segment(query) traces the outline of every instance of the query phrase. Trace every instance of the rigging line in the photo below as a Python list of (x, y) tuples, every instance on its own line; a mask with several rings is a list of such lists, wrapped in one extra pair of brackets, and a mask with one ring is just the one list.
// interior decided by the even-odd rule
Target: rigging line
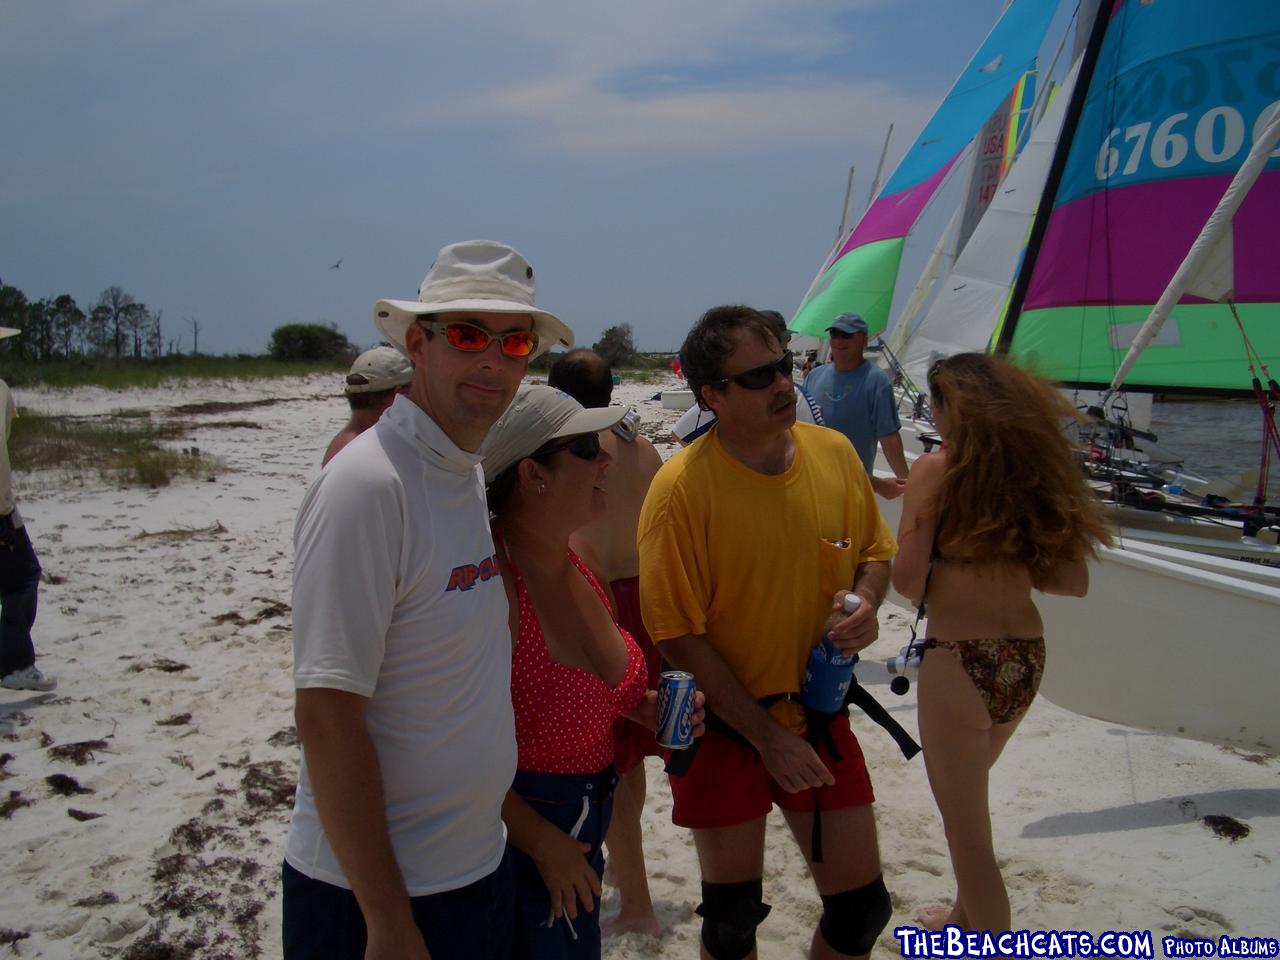
[(1229, 298), (1226, 302), (1242, 338), (1248, 360), (1250, 372), (1254, 372), (1254, 365), (1255, 359), (1263, 375), (1270, 379), (1269, 369), (1260, 351), (1254, 346), (1245, 329), (1237, 310), (1237, 303)]
[[(1273, 446), (1280, 457), (1280, 432), (1277, 428), (1273, 398), (1278, 391), (1266, 368), (1265, 362), (1250, 340), (1240, 317), (1234, 299), (1228, 299), (1226, 303), (1242, 338), (1252, 382), (1253, 391), (1261, 413), (1263, 422), (1263, 438), (1258, 477), (1253, 506), (1257, 508), (1265, 506), (1270, 474), (1270, 459)], [(1270, 397), (1264, 391), (1254, 366), (1255, 357), (1269, 383), (1272, 393)]]

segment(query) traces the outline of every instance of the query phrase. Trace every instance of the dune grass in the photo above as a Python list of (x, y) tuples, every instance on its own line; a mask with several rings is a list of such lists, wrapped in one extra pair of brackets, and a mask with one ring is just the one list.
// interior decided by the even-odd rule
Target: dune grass
[(168, 485), (176, 477), (211, 479), (221, 468), (217, 462), (205, 456), (194, 446), (174, 448), (164, 445), (181, 439), (189, 429), (186, 425), (170, 421), (154, 422), (147, 415), (132, 411), (97, 417), (51, 416), (23, 408), (13, 422), (9, 445), (11, 463), (15, 472), (58, 471), (71, 478), (95, 475), (105, 481), (125, 486), (140, 485), (154, 488)]
[(66, 388), (89, 385), (116, 390), (138, 387), (151, 388), (176, 379), (265, 379), (347, 371), (350, 361), (316, 361), (282, 362), (263, 356), (196, 356), (175, 355), (154, 359), (108, 361), (83, 359), (37, 363), (6, 357), (0, 361), (0, 376), (12, 387), (43, 387)]

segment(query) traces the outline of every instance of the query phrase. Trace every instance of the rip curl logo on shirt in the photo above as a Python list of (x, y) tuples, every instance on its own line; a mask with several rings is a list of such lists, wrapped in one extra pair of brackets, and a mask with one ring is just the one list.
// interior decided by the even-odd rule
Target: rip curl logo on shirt
[(485, 582), (499, 575), (498, 557), (496, 555), (485, 558), (479, 565), (473, 564), (460, 565), (452, 569), (446, 592), (457, 590), (467, 591), (473, 588), (477, 582)]

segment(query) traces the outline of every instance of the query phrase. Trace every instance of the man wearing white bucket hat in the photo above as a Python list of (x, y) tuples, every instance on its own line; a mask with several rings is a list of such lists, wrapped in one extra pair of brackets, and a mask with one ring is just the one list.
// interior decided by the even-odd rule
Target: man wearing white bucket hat
[(533, 270), (517, 250), (491, 241), (468, 241), (443, 247), (413, 301), (378, 300), (374, 324), (414, 365), (409, 391), (326, 467), (304, 498), (295, 528), (294, 623), (296, 719), (304, 756), (283, 866), (283, 954), (297, 958), (506, 958), (515, 946), (514, 886), (500, 808), (515, 771), (516, 750), (510, 694), (511, 643), (507, 605), (489, 529), (478, 450), (489, 429), (511, 402), (530, 359), (557, 343), (570, 347), (573, 332), (555, 316), (534, 306)]

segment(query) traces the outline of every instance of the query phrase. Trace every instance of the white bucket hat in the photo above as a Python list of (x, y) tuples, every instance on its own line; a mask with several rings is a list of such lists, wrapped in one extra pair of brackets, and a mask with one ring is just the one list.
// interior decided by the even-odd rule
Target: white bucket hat
[(554, 315), (534, 306), (535, 281), (532, 268), (520, 253), (507, 245), (492, 241), (474, 240), (450, 244), (442, 248), (420, 286), (417, 301), (380, 300), (375, 304), (374, 323), (384, 337), (403, 351), (405, 347), (405, 331), (418, 317), (447, 311), (475, 311), (532, 315), (539, 343), (529, 359), (538, 356), (557, 344), (569, 349), (574, 343), (573, 331)]
[(356, 359), (345, 379), (345, 393), (349, 395), (388, 390), (411, 383), (413, 376), (413, 366), (398, 349), (386, 346), (378, 346), (363, 353)]
[(546, 385), (525, 385), (520, 387), (511, 405), (490, 430), (481, 448), (486, 485), (491, 482), (510, 466), (533, 453), (550, 440), (596, 432), (611, 427), (624, 416), (628, 408), (619, 406), (586, 409), (566, 393)]

